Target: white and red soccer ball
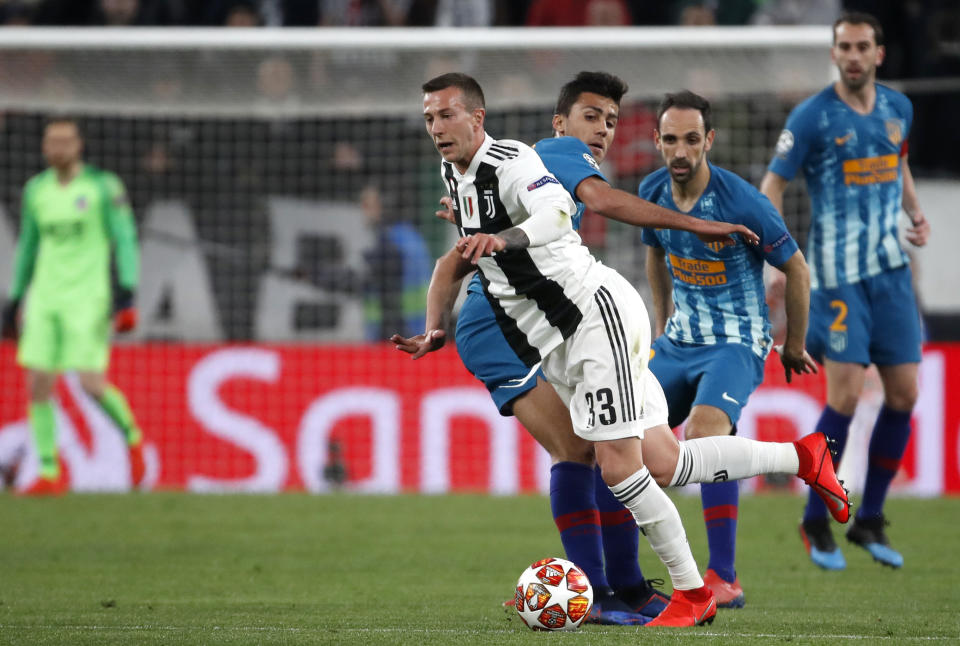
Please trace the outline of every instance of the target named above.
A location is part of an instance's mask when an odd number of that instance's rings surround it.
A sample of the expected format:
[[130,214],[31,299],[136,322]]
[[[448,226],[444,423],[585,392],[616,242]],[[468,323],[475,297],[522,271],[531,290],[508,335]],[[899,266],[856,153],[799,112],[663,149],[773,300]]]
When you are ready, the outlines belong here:
[[529,628],[536,630],[576,630],[589,614],[593,604],[593,589],[585,573],[572,562],[559,558],[547,558],[534,563],[524,570],[517,583],[515,595],[515,607],[520,617]]

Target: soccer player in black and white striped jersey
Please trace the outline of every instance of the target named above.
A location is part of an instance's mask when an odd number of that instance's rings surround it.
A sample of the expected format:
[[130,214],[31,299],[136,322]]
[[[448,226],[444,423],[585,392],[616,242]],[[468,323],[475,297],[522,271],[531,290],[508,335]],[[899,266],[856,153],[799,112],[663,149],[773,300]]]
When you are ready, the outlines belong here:
[[[651,625],[691,625],[711,621],[716,611],[715,601],[700,577],[676,509],[644,466],[641,442],[645,429],[666,429],[666,405],[659,384],[646,369],[651,335],[645,307],[638,294],[620,275],[596,261],[583,246],[569,223],[575,204],[530,148],[519,142],[493,140],[483,130],[484,115],[482,91],[471,77],[451,73],[424,84],[424,118],[429,132],[444,160],[442,167],[457,225],[464,236],[457,247],[481,270],[485,290],[495,304],[504,334],[522,338],[526,352],[534,357],[569,407],[576,433],[594,444],[605,482],[630,511],[670,573],[675,592],[668,607]],[[768,472],[802,473],[815,471],[813,480],[821,476],[846,510],[846,497],[823,453],[808,455],[790,443],[759,448],[719,448],[712,460],[725,459],[733,479]],[[707,461],[698,448],[678,455],[672,484],[698,479]]]

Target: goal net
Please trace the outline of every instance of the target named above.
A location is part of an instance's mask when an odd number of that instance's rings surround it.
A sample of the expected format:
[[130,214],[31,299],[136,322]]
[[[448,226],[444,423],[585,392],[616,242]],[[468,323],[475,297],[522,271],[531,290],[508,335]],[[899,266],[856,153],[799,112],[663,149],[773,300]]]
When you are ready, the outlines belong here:
[[[159,482],[191,487],[188,473],[208,450],[250,488],[317,484],[317,470],[331,458],[327,446],[296,468],[297,456],[268,461],[271,443],[311,435],[305,412],[314,394],[339,384],[353,389],[342,415],[366,418],[366,402],[399,375],[378,343],[389,326],[416,325],[417,277],[372,274],[377,250],[387,225],[404,225],[406,243],[426,270],[452,243],[453,228],[432,216],[442,189],[437,155],[422,126],[420,84],[438,73],[461,70],[478,78],[486,94],[489,133],[532,143],[551,134],[552,109],[560,87],[580,70],[606,70],[629,83],[615,142],[602,170],[614,185],[634,193],[641,178],[662,164],[652,142],[656,106],[664,92],[688,88],[712,100],[718,136],[710,159],[758,185],[788,111],[801,99],[830,82],[829,29],[811,28],[380,30],[272,29],[250,30],[5,30],[0,36],[0,259],[0,283],[9,284],[21,189],[26,180],[44,167],[39,143],[45,118],[63,112],[80,118],[87,161],[118,174],[128,188],[138,223],[143,275],[136,299],[142,322],[129,345],[120,344],[113,363],[139,409],[150,408],[156,434],[197,426],[207,439],[182,447],[181,474],[171,476],[167,459]],[[595,252],[644,291],[643,248],[637,231],[588,214],[582,235]],[[435,476],[423,458],[425,446],[406,447],[408,427],[424,428],[409,404],[402,403],[394,450],[411,454],[383,478],[416,489]],[[448,453],[485,456],[478,472],[453,471],[435,484],[440,491],[459,478],[494,481],[495,459],[525,459],[532,448],[506,449],[485,436],[483,451],[471,449],[469,429],[447,441]],[[2,355],[0,424],[23,415],[23,384],[9,344]],[[363,442],[346,442],[347,462],[359,460],[365,473],[382,473],[375,435],[390,432],[367,420],[360,424]],[[232,411],[248,402],[244,383],[301,383],[286,404],[261,393],[264,414],[237,417]],[[296,360],[260,355],[262,345],[216,363],[199,377],[193,370],[213,353],[230,351],[229,342],[278,344]],[[806,202],[792,186],[785,203],[787,223],[797,235],[806,229]],[[465,388],[478,387],[467,375],[450,376],[424,361],[416,372]],[[537,476],[509,475],[507,490],[533,486]],[[217,380],[229,373],[240,378],[224,393]],[[179,385],[166,403],[164,378]],[[64,423],[84,415],[82,406],[64,418]],[[452,353],[443,365],[462,371]],[[401,298],[379,298],[385,290],[399,291]],[[295,418],[284,419],[283,407],[296,409]],[[206,397],[226,399],[203,409]],[[251,432],[237,441],[238,425]],[[282,439],[264,439],[273,429]]]

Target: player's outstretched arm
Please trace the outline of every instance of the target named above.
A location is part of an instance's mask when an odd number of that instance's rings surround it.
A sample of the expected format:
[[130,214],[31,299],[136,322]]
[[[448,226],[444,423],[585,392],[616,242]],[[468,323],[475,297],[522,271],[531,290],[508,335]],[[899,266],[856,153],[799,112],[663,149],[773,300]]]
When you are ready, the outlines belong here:
[[452,249],[437,261],[428,288],[425,333],[408,338],[395,333],[390,339],[397,349],[411,355],[414,360],[440,348],[445,344],[447,328],[454,304],[459,293],[462,279],[475,269],[468,262],[463,260],[456,249]]
[[809,269],[801,251],[797,250],[779,269],[786,275],[785,296],[786,318],[786,338],[784,344],[775,348],[784,367],[786,381],[790,384],[792,373],[801,374],[817,373],[817,365],[806,351],[804,345],[807,327],[809,308],[810,286]]
[[903,159],[903,190],[902,205],[912,224],[905,232],[905,237],[913,246],[922,247],[927,243],[931,232],[931,228],[920,207],[914,181],[905,155]]
[[754,232],[744,225],[705,220],[667,209],[624,191],[614,188],[601,178],[594,176],[582,181],[577,187],[577,197],[591,210],[605,217],[639,227],[676,229],[694,233],[707,242],[724,241],[736,234],[741,235],[747,243],[755,245],[759,243],[759,237]]
[[789,180],[772,171],[767,171],[761,182],[760,188],[760,192],[768,198],[780,214],[783,215],[783,196]]

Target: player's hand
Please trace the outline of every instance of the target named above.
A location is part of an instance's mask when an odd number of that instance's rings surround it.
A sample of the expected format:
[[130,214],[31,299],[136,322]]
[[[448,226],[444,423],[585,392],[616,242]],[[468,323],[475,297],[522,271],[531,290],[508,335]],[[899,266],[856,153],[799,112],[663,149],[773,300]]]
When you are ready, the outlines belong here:
[[456,246],[457,250],[461,252],[463,258],[470,261],[474,265],[478,264],[479,259],[486,256],[492,256],[496,253],[502,251],[506,248],[506,242],[503,238],[492,234],[478,233],[461,238],[457,241]]
[[134,295],[131,289],[119,288],[115,296],[114,309],[114,328],[116,332],[123,333],[131,331],[136,327],[138,318],[137,311],[134,305]]
[[16,340],[18,333],[18,317],[20,306],[20,299],[12,299],[4,306],[2,314],[2,330],[0,330],[0,338],[14,340]]
[[910,217],[912,224],[904,233],[904,237],[913,245],[917,247],[922,247],[927,243],[931,230],[930,224],[921,211],[918,211]]
[[707,243],[716,242],[732,242],[734,235],[740,235],[748,245],[759,245],[759,236],[746,226],[740,224],[736,224],[714,221],[703,221],[706,230],[696,234],[700,240]]
[[391,336],[390,341],[395,344],[396,349],[411,355],[411,358],[415,360],[420,358],[430,352],[440,349],[445,343],[445,332],[439,329],[435,329],[422,334],[407,338],[397,334]]
[[814,374],[818,372],[817,366],[815,362],[803,347],[798,351],[792,349],[788,349],[783,345],[777,345],[773,348],[779,356],[785,371],[785,376],[787,383],[791,383],[791,373],[802,374]]
[[453,202],[451,197],[448,196],[441,198],[440,203],[443,208],[436,211],[436,217],[447,221],[453,224],[456,224],[456,220],[453,208]]

